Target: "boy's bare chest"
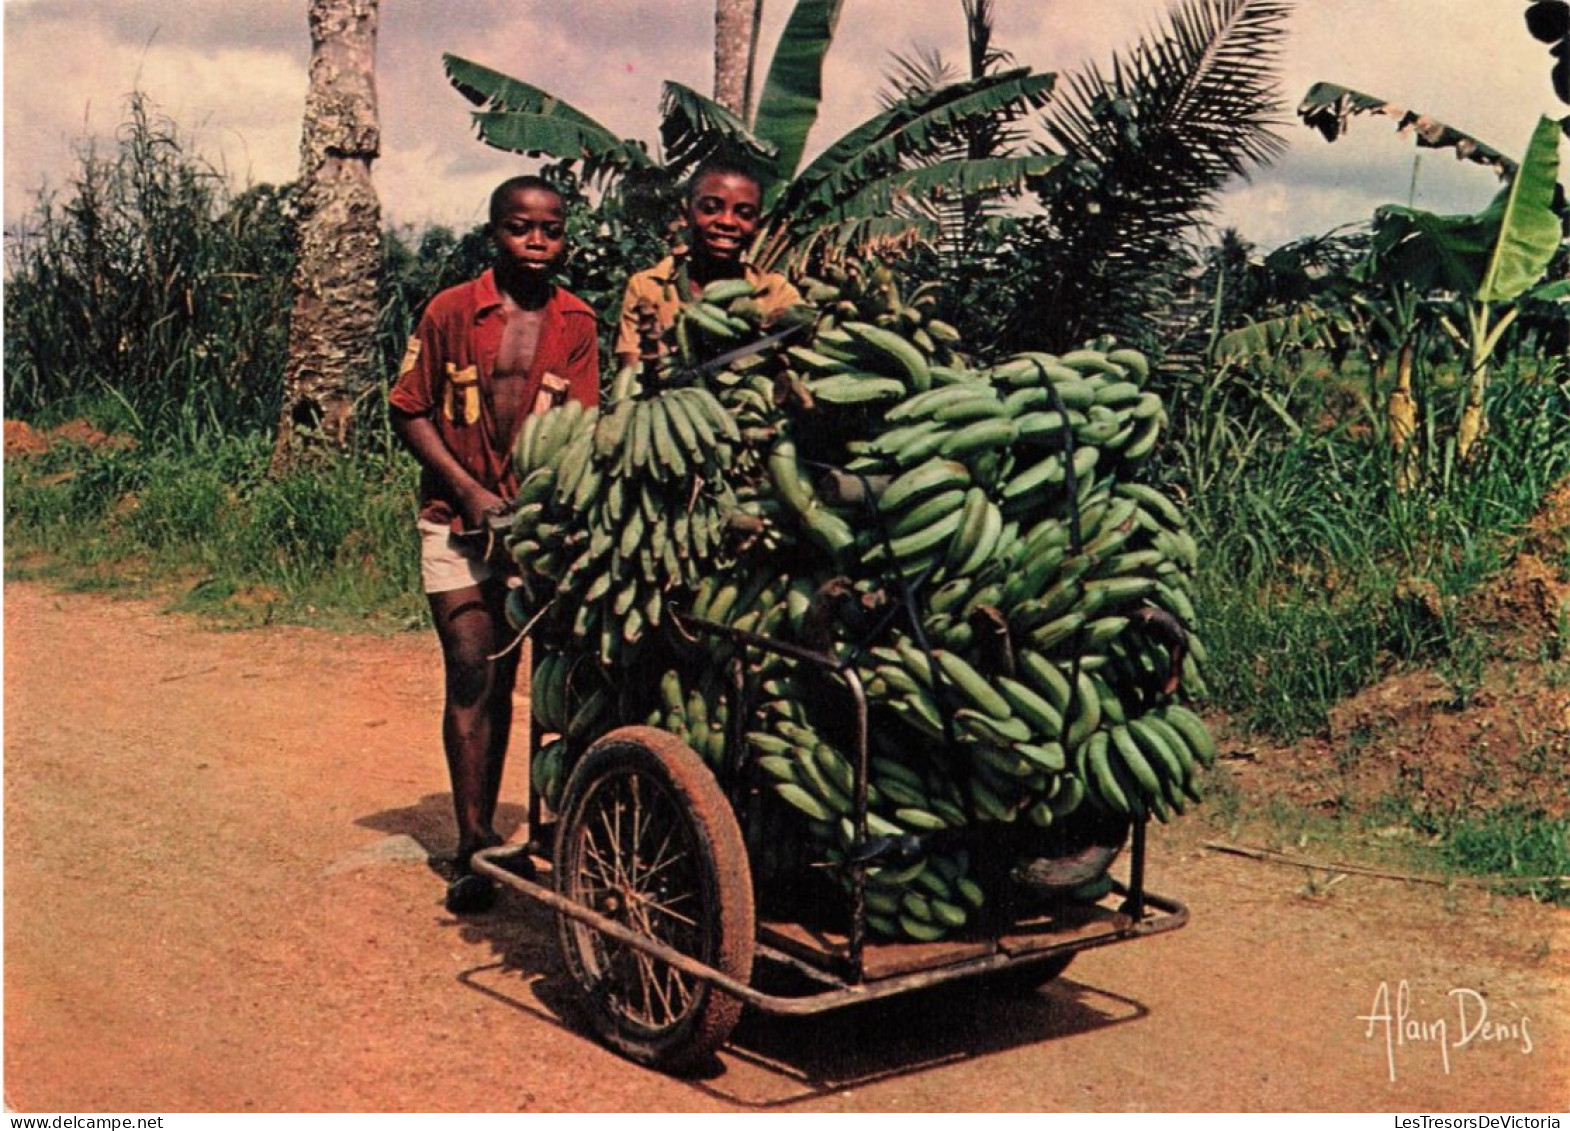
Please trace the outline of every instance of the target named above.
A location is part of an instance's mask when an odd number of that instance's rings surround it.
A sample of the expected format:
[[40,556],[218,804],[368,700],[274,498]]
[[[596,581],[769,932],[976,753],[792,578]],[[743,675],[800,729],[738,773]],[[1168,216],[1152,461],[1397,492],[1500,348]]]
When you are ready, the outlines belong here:
[[500,437],[511,437],[525,412],[524,395],[527,379],[537,353],[544,320],[543,311],[510,310],[499,347],[492,379],[492,407]]

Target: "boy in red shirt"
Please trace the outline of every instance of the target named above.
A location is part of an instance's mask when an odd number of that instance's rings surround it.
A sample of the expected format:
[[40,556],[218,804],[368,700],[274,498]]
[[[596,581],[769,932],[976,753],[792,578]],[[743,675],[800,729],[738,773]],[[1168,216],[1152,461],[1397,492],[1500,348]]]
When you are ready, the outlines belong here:
[[524,418],[569,398],[595,408],[600,394],[596,316],[586,304],[550,281],[566,256],[565,207],[559,191],[539,177],[515,177],[491,194],[489,228],[495,263],[477,279],[438,293],[423,314],[389,398],[394,429],[422,466],[419,518],[422,546],[422,578],[444,657],[445,691],[442,737],[452,788],[459,840],[445,906],[454,913],[482,912],[495,901],[495,885],[469,868],[473,852],[503,843],[493,826],[510,729],[519,648],[496,659],[513,637],[503,609],[512,565],[495,541],[461,534],[484,530],[486,519],[516,494],[510,454]]

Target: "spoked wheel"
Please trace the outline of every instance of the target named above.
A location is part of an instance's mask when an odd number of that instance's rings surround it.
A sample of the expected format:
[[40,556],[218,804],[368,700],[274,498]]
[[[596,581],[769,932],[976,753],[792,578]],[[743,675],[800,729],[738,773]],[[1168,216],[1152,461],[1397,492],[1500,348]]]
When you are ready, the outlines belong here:
[[[703,761],[674,735],[651,727],[624,727],[605,735],[584,754],[570,779],[561,808],[554,863],[560,894],[746,984],[750,980],[754,942],[754,902],[744,844],[729,803]],[[565,964],[584,996],[590,1023],[604,1042],[637,1062],[673,1073],[700,1067],[724,1042],[740,1016],[743,1003],[713,986],[567,916],[558,915],[558,933]]]

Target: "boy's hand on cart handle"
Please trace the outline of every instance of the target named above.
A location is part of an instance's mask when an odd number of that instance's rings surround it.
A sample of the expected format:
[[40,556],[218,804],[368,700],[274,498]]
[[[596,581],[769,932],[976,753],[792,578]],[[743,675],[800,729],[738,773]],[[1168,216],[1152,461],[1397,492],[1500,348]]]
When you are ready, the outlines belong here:
[[492,515],[504,513],[508,503],[499,495],[477,485],[461,494],[460,499],[463,513],[460,517],[462,528],[456,531],[461,535],[483,532],[491,527],[490,519]]

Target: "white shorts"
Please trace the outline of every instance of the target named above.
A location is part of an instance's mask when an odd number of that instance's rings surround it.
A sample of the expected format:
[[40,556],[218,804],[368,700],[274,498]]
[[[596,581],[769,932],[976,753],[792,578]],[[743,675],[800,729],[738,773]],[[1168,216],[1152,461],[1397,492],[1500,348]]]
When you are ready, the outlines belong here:
[[470,587],[477,587],[497,573],[497,568],[484,559],[484,539],[464,541],[454,537],[450,527],[420,518],[416,523],[421,536],[421,568],[423,588],[427,594],[447,592]]

